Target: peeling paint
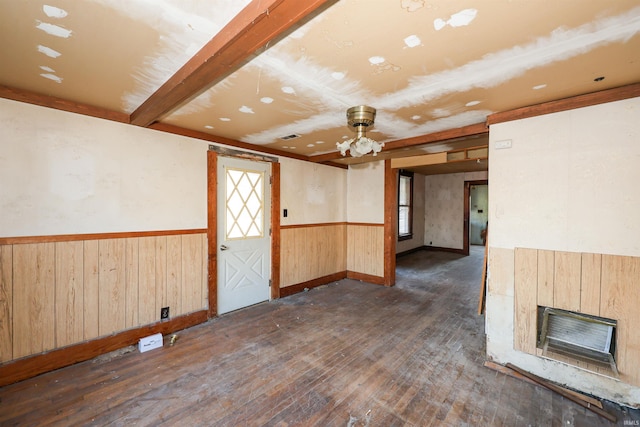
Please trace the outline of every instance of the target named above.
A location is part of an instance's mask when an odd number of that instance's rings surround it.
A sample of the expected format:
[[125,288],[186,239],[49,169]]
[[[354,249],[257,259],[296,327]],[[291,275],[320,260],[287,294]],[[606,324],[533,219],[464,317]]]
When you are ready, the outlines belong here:
[[259,100],[263,103],[266,104],[270,104],[274,102],[274,99],[270,97],[263,97]]
[[447,117],[451,115],[451,112],[445,109],[441,108],[437,108],[432,111],[432,116],[436,118],[440,118]]
[[410,48],[416,47],[421,45],[422,43],[421,39],[417,36],[415,35],[411,35],[407,37],[404,40],[405,45]]
[[250,114],[255,114],[253,110],[253,109],[249,108],[251,107],[245,106],[243,104],[243,106],[239,108],[239,111],[243,113]]
[[66,17],[68,14],[65,10],[60,8],[48,5],[43,5],[43,10],[44,12],[48,17],[60,19]]
[[475,9],[466,9],[452,15],[447,21],[440,18],[434,20],[434,27],[437,32],[448,25],[453,28],[463,26],[469,25],[475,18],[478,11]]
[[61,53],[55,50],[48,47],[42,45],[38,45],[37,47],[38,51],[39,52],[44,54],[49,57],[54,58],[61,56]]
[[221,121],[226,122],[230,122],[231,120],[231,119],[226,117],[222,117],[218,119]]
[[377,65],[381,64],[385,62],[385,58],[380,56],[374,56],[369,58],[369,62],[373,65]]
[[35,27],[39,29],[50,35],[63,38],[67,38],[71,36],[72,31],[57,25],[52,24],[43,22],[38,20],[35,21],[38,23]]
[[296,94],[296,92],[292,87],[288,86],[285,86],[281,88],[282,92],[288,94]]
[[425,1],[423,0],[401,0],[401,7],[409,12],[414,12],[424,7],[425,5]]
[[51,68],[47,66],[40,66],[40,69],[47,72],[52,73],[56,73],[54,72],[56,71]]
[[[339,80],[334,79],[334,71],[313,63],[308,57],[292,57],[277,45],[252,60],[247,67],[260,67],[262,73],[281,81],[289,87],[295,87],[309,96],[313,96],[327,113],[306,118],[242,137],[243,141],[258,145],[270,144],[282,135],[293,132],[303,135],[316,131],[344,126],[344,110],[355,103],[365,103],[379,109],[375,127],[390,139],[399,138],[482,122],[494,111],[484,110],[475,110],[429,121],[420,125],[413,121],[402,120],[386,111],[396,111],[403,108],[419,105],[452,93],[458,93],[474,88],[494,87],[519,76],[531,69],[548,65],[616,41],[623,41],[635,35],[640,27],[640,7],[630,12],[611,18],[607,18],[573,29],[559,28],[546,37],[542,37],[525,44],[486,55],[482,58],[452,69],[416,77],[410,80],[405,88],[395,92],[375,96],[362,88],[356,76]],[[453,25],[460,25],[476,15],[466,10],[451,16]],[[383,62],[374,66],[375,73],[401,69],[380,57]],[[469,101],[466,106],[471,107],[480,104],[479,100]]]
[[[135,82],[135,89],[123,95],[122,102],[124,111],[131,113],[137,108],[198,51],[238,13],[248,4],[251,0],[231,0],[211,2],[188,2],[193,12],[184,10],[186,1],[158,0],[92,0],[151,28],[160,28],[168,34],[159,40],[158,48],[137,67],[132,75]],[[211,19],[203,18],[210,15]],[[206,96],[206,101],[210,102]]]
[[573,57],[613,42],[623,42],[637,33],[640,28],[640,8],[636,8],[626,13],[615,17],[606,18],[571,29],[559,28],[546,37],[539,38],[525,45],[521,45],[486,55],[481,59],[470,62],[460,67],[428,75],[413,78],[407,88],[384,96],[376,106],[380,108],[384,107],[394,110],[427,102],[453,92],[461,92],[474,88],[488,88],[498,86],[504,82],[520,76],[529,70]]
[[42,77],[53,81],[57,83],[61,83],[63,79],[60,77],[50,73],[43,73],[39,75],[42,76]]
[[545,88],[546,88],[547,85],[545,84],[539,84],[541,85],[537,85],[532,88],[534,90],[539,90]]
[[331,72],[331,77],[336,80],[340,80],[344,79],[345,75],[345,73],[341,72],[333,72],[332,74]]

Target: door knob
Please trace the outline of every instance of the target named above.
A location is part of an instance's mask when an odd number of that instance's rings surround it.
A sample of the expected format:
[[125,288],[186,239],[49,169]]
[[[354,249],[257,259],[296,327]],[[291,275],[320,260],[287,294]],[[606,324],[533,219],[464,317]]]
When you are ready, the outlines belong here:
[[221,245],[220,248],[221,252],[222,251],[229,249],[229,247],[225,245]]

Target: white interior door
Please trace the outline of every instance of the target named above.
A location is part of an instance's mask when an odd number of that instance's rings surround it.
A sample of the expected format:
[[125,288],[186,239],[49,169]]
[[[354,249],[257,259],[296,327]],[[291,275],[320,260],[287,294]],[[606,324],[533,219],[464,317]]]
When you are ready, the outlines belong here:
[[217,266],[218,274],[217,287],[218,315],[269,300],[270,294],[271,258],[270,218],[271,206],[270,176],[271,163],[219,156],[217,173],[218,183],[217,197],[218,201],[217,241]]

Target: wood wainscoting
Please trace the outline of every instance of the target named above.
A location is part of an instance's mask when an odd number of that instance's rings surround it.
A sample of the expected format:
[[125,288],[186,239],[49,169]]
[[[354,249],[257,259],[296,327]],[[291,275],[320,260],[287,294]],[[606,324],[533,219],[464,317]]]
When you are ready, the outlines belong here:
[[[537,306],[548,306],[617,320],[616,335],[616,363],[622,381],[640,387],[640,370],[636,369],[640,362],[640,293],[637,289],[640,285],[640,257],[636,257],[520,248],[516,248],[514,255],[515,314],[514,349],[535,355],[541,355],[542,351],[536,347],[537,341]],[[577,360],[562,357],[562,361],[602,374],[598,368]]]
[[208,304],[207,243],[206,230],[180,230],[172,231],[91,235],[51,236],[0,239],[0,364],[107,336],[159,322],[161,307],[170,307],[170,319],[206,309]]
[[[282,226],[280,230],[281,247],[280,284],[281,289],[294,285],[303,284],[322,277],[333,277],[334,274],[346,271],[347,264],[346,259],[346,223],[322,223],[316,224]],[[283,296],[289,293],[283,292]]]
[[384,224],[375,224],[349,223],[347,231],[347,263],[348,277],[366,281],[377,284],[385,284],[385,273],[384,269],[385,263],[385,245]]
[[344,223],[322,223],[313,224],[282,226],[280,231],[281,235],[280,295],[285,296],[346,277],[378,284],[384,284],[384,224]]

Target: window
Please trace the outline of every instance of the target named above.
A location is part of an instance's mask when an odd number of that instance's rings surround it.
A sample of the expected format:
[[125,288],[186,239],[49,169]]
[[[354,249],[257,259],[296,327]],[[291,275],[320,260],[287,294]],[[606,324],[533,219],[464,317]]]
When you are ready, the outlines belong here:
[[412,204],[413,194],[413,180],[414,174],[411,172],[400,170],[399,176],[398,197],[398,240],[407,240],[412,238],[412,224],[413,208]]
[[264,206],[263,202],[264,194],[264,182],[263,173],[230,168],[226,168],[226,216],[225,220],[226,240],[256,237],[263,237],[264,223],[263,216]]

